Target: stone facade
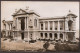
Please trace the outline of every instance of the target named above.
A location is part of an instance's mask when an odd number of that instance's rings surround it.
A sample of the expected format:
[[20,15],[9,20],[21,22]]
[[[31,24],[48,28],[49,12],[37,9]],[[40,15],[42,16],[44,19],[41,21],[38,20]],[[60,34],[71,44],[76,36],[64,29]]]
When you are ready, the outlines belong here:
[[13,39],[20,40],[30,41],[31,40],[44,40],[42,39],[55,41],[57,40],[60,40],[64,42],[65,41],[75,41],[76,26],[76,17],[78,17],[74,14],[70,12],[66,16],[58,17],[44,18],[40,18],[40,16],[36,13],[33,11],[26,10],[26,11],[22,9],[19,9],[19,10],[15,12],[12,16],[13,16],[13,21],[7,21],[3,20],[3,26],[4,24],[2,35],[3,33],[3,37],[9,38],[7,37],[12,36]]

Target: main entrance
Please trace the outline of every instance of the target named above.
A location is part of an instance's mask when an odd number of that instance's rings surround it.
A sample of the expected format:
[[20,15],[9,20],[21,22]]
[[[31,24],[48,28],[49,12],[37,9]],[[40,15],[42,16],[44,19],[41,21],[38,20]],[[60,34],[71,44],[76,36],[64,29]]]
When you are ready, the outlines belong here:
[[21,30],[24,30],[25,28],[25,23],[24,18],[21,18]]
[[[21,30],[24,31],[25,27],[25,20],[23,16],[21,19]],[[22,32],[21,35],[21,39],[24,40],[24,32]]]

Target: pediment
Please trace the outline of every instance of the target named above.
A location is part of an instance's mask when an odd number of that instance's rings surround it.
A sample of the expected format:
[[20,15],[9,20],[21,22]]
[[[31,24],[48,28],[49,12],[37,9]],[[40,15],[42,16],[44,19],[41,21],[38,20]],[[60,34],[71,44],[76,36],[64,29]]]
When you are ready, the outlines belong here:
[[16,14],[23,14],[27,12],[21,9],[19,10],[14,14],[18,15]]

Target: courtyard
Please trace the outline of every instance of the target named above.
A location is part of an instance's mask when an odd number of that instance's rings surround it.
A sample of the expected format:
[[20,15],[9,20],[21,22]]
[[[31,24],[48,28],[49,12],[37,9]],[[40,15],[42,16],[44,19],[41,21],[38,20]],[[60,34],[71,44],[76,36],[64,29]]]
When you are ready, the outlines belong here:
[[[1,38],[1,49],[4,50],[14,50],[18,51],[19,50],[32,51],[36,51],[40,50],[43,51],[45,50],[43,46],[45,42],[39,41],[38,41],[34,43],[25,42],[21,40],[17,41],[12,40],[14,41],[10,41],[10,39],[8,39],[4,41],[3,40],[5,39]],[[55,50],[54,46],[56,45],[50,44],[48,48],[48,50],[50,50],[55,51]]]

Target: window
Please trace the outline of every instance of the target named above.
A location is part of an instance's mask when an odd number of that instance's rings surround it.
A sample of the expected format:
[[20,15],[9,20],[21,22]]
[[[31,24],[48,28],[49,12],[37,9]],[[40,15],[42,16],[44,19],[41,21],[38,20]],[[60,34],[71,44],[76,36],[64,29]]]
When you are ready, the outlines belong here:
[[37,26],[37,19],[34,19],[34,26],[38,27]]
[[55,39],[57,39],[57,33],[55,33],[54,36]]
[[47,33],[45,33],[45,38],[47,38]]
[[60,34],[60,38],[63,39],[63,34]]
[[48,34],[50,35],[50,38],[52,38],[52,33]]
[[43,24],[41,22],[41,30],[43,30]]
[[53,22],[55,23],[55,30],[59,29],[58,28],[58,21]]
[[41,38],[43,38],[43,33],[41,33]]
[[64,22],[62,20],[60,23],[60,30],[63,30]]
[[52,30],[53,23],[54,22],[50,21],[50,30]]

